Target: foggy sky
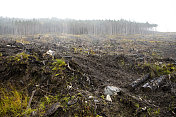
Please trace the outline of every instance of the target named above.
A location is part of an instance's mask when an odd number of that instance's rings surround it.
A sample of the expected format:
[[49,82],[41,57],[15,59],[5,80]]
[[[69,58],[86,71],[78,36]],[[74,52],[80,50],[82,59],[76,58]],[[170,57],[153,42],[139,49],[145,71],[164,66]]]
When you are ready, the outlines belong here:
[[176,9],[175,4],[176,6],[176,0],[0,0],[0,16],[6,17],[25,18],[48,18],[55,17],[65,19],[63,18],[78,19],[110,19],[115,20],[124,19],[139,22],[145,22],[154,23],[159,25],[158,30],[159,31],[176,32]]

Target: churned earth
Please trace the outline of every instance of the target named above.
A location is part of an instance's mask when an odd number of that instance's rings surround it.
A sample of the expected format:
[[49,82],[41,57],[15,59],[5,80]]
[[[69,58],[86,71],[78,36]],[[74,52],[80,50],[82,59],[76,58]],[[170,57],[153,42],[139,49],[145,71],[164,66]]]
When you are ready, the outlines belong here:
[[[53,34],[47,34],[23,36],[5,35],[1,35],[0,40],[0,109],[0,116],[61,116],[65,117],[72,116],[113,117],[118,117],[123,116],[127,117],[132,116],[162,116],[167,117],[176,116],[176,53],[176,33],[157,33],[159,34],[143,35],[105,35],[101,36],[89,35]],[[119,89],[119,91],[107,96],[105,90],[109,86],[113,86]]]

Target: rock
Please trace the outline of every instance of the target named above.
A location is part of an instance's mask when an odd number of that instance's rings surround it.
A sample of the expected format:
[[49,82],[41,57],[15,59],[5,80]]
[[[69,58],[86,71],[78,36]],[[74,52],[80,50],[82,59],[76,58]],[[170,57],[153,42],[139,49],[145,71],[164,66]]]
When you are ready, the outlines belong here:
[[112,100],[110,96],[111,95],[107,95],[106,97],[106,101],[108,101],[112,102]]
[[121,89],[117,87],[113,86],[107,86],[106,88],[105,86],[104,93],[106,95],[115,95],[121,91]]
[[45,53],[52,56],[54,56],[55,55],[55,51],[49,50]]

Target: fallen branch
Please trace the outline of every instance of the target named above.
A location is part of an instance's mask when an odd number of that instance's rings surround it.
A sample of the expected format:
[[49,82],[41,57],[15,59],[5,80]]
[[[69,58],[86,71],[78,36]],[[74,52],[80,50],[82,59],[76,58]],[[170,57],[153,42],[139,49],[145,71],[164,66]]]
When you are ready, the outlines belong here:
[[165,78],[166,80],[167,76],[168,75],[164,75],[153,79],[146,83],[141,87],[143,91],[153,91],[159,88],[162,84]]
[[69,64],[69,63],[68,61],[67,66],[69,69],[69,70],[73,71],[77,71],[73,69],[72,69]]
[[138,79],[134,81],[129,85],[129,89],[132,90],[133,90],[140,85],[150,78],[150,74],[149,73],[143,76],[143,77]]
[[[36,88],[33,92],[32,90],[32,95],[31,96],[27,107],[25,112],[27,112],[28,109],[30,108],[33,97],[36,91]],[[26,113],[25,114],[24,116],[27,117]]]
[[32,90],[32,95],[31,96],[27,107],[26,110],[30,108],[31,103],[34,95],[36,91],[35,89],[33,92]]

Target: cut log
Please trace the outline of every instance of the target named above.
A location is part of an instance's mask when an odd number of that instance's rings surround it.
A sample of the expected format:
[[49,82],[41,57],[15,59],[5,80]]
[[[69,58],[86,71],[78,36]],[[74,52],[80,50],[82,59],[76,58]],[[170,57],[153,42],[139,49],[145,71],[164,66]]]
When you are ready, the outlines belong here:
[[153,82],[151,82],[152,88],[152,89],[156,90],[158,88],[162,85],[164,81],[167,77],[168,76],[165,75],[161,76]]
[[146,83],[141,87],[142,89],[142,91],[148,92],[152,90],[152,88],[149,83],[148,81],[147,83]]
[[151,80],[149,81],[151,82],[148,82],[141,87],[143,91],[153,91],[157,89],[162,85],[164,81],[167,77],[167,75],[163,75],[163,76],[158,77]]
[[132,90],[133,90],[140,85],[150,78],[150,74],[149,73],[143,76],[143,77],[138,79],[134,81],[129,85],[129,89]]

